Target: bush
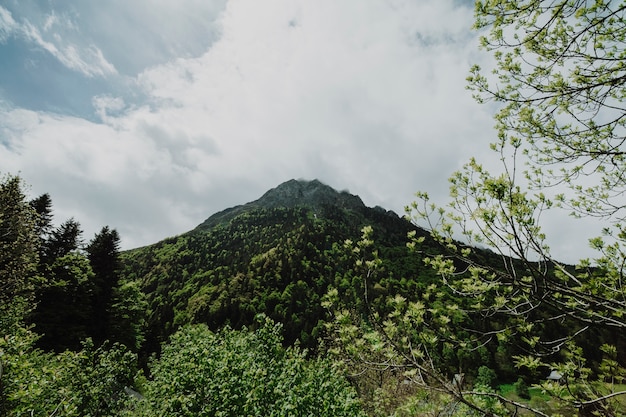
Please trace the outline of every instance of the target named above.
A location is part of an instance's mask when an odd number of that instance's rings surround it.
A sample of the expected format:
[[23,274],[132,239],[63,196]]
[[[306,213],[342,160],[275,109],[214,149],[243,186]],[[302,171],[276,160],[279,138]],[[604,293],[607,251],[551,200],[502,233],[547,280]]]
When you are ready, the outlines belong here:
[[530,399],[530,395],[529,388],[527,384],[524,379],[520,377],[515,383],[514,385],[516,394],[521,398],[526,399]]
[[477,376],[475,381],[475,385],[487,387],[491,388],[495,388],[495,384],[497,376],[494,370],[484,365],[479,367]]
[[354,390],[331,362],[324,360],[306,360],[303,352],[295,348],[283,348],[280,333],[280,326],[264,318],[260,328],[255,331],[235,331],[228,327],[214,334],[203,324],[184,327],[173,335],[169,343],[164,346],[161,357],[152,364],[152,380],[145,383],[145,399],[135,404],[133,416],[261,416],[364,416]]

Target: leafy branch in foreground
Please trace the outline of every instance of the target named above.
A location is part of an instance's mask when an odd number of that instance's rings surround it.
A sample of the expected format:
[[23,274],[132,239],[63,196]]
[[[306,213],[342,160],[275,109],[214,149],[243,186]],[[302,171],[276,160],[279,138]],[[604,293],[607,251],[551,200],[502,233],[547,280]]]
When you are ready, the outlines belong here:
[[[482,47],[494,54],[495,67],[491,75],[474,66],[467,80],[479,103],[491,100],[501,107],[496,115],[497,142],[491,145],[502,163],[502,172],[493,174],[473,159],[450,178],[450,204],[444,208],[430,203],[427,193],[418,193],[418,200],[408,208],[409,217],[417,224],[425,224],[441,250],[435,250],[415,235],[409,244],[440,277],[440,282],[419,292],[411,298],[390,295],[386,310],[357,314],[332,300],[340,326],[336,333],[348,356],[365,365],[373,365],[367,350],[378,352],[377,364],[399,369],[413,383],[448,393],[456,401],[482,415],[514,415],[523,407],[538,415],[560,413],[586,415],[624,415],[626,393],[618,383],[624,381],[626,358],[623,354],[626,302],[624,276],[626,261],[626,229],[623,225],[626,187],[626,114],[623,103],[626,93],[626,2],[598,0],[493,0],[476,2],[476,29],[483,31]],[[493,352],[496,346],[529,380],[536,383],[550,399],[550,405],[516,401],[476,385],[469,391],[450,383],[450,350],[454,350],[461,370],[460,356],[471,357],[483,349]],[[602,236],[589,242],[599,253],[597,260],[582,259],[575,267],[556,261],[551,253],[542,226],[547,209],[566,208],[578,217],[598,217],[607,222]],[[545,381],[551,370],[559,381]]]
[[[469,315],[499,325],[494,328],[471,328],[472,343],[487,344],[496,341],[517,344],[520,354],[515,357],[516,366],[534,372],[556,370],[563,380],[558,383],[545,381],[541,385],[546,393],[583,413],[588,409],[601,410],[604,415],[613,415],[617,406],[614,398],[626,394],[608,381],[622,380],[624,376],[624,359],[617,361],[613,353],[615,345],[624,343],[622,333],[626,325],[626,292],[621,277],[621,268],[614,263],[620,242],[605,250],[608,256],[601,257],[593,267],[586,259],[576,268],[559,263],[552,258],[539,224],[544,209],[551,204],[542,194],[531,196],[515,183],[515,178],[506,174],[494,177],[473,161],[451,179],[451,211],[440,210],[429,203],[427,194],[420,194],[421,202],[413,204],[410,210],[415,220],[437,218],[429,224],[439,242],[448,249],[448,254],[426,259],[438,271],[444,285],[454,293],[471,299],[472,303],[466,306]],[[501,260],[501,268],[488,267],[475,250],[456,242],[453,237],[453,230],[459,230],[466,241],[487,244]],[[606,343],[603,349],[598,349],[598,341],[592,337],[597,337]],[[464,265],[463,274],[453,265]]]
[[[563,202],[583,216],[616,216],[623,221],[623,194],[625,190],[626,154],[625,144],[626,124],[623,102],[626,94],[626,2],[606,0],[561,0],[549,1],[523,0],[476,1],[476,28],[483,31],[482,47],[494,54],[496,66],[492,74],[486,74],[477,66],[472,69],[468,82],[479,102],[491,100],[503,104],[496,117],[496,127],[500,138],[525,144],[524,151],[533,161],[528,174],[537,187],[564,183],[569,185],[574,195],[562,196]],[[585,175],[595,179],[590,186],[583,182]]]

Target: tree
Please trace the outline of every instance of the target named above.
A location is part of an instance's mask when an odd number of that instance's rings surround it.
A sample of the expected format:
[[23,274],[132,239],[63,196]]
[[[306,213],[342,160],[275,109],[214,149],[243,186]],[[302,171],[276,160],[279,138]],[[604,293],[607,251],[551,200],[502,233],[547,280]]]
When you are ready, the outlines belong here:
[[[453,386],[433,354],[449,343],[458,351],[471,351],[479,347],[505,344],[516,353],[510,360],[566,409],[584,415],[616,415],[623,412],[623,403],[617,399],[626,395],[618,386],[604,381],[623,380],[626,357],[614,357],[626,344],[626,289],[623,284],[626,261],[624,216],[626,183],[626,108],[622,103],[626,95],[626,2],[573,0],[497,0],[476,2],[476,28],[485,32],[481,45],[495,55],[495,71],[486,74],[474,66],[468,80],[479,102],[492,100],[501,107],[496,116],[497,141],[491,146],[503,163],[501,172],[491,173],[479,162],[473,159],[450,178],[450,203],[446,208],[431,203],[427,193],[420,193],[407,212],[415,222],[426,226],[445,253],[423,246],[424,238],[412,235],[410,244],[440,276],[441,282],[415,300],[391,296],[388,301],[394,308],[383,316],[373,312],[366,320],[367,327],[353,328],[355,321],[340,313],[339,318],[347,322],[343,331],[356,337],[358,345],[376,348],[386,359],[377,365],[409,370],[405,374],[418,384],[446,390],[455,400],[483,415],[514,415],[519,408],[530,408],[536,415],[548,415],[530,403],[516,402],[496,393]],[[605,219],[604,236],[589,243],[600,252],[595,260],[582,259],[576,267],[563,264],[553,257],[541,226],[543,212],[563,207],[577,216],[592,216]],[[551,369],[564,376],[565,384],[544,381]],[[499,256],[499,269],[484,259]],[[366,277],[377,271],[369,267]],[[495,398],[499,404],[483,401]],[[492,251],[477,250],[478,245]]]
[[[454,291],[478,299],[475,311],[487,317],[506,317],[509,326],[482,339],[495,335],[504,340],[516,337],[523,342],[527,354],[516,357],[518,367],[533,370],[554,368],[570,377],[569,383],[579,387],[566,395],[556,387],[546,388],[584,414],[592,407],[610,416],[612,412],[611,399],[625,392],[599,390],[590,382],[594,371],[603,378],[612,378],[601,369],[592,369],[591,358],[603,357],[597,345],[585,340],[592,331],[610,340],[609,345],[624,344],[624,337],[610,337],[626,329],[626,289],[622,283],[626,255],[622,247],[626,236],[622,223],[626,204],[621,198],[626,188],[625,157],[626,112],[623,105],[626,91],[625,43],[626,3],[619,1],[563,1],[550,2],[530,1],[476,2],[476,28],[488,30],[481,44],[494,54],[496,65],[493,75],[485,75],[475,66],[469,80],[479,102],[493,100],[502,104],[496,116],[498,140],[493,146],[503,161],[503,173],[493,175],[474,159],[451,178],[451,211],[430,225],[441,242],[446,244],[469,268],[471,279],[461,278],[446,258],[438,257],[431,262]],[[541,228],[541,213],[556,204],[571,209],[576,216],[594,216],[606,219],[605,237],[592,240],[591,245],[600,251],[596,261],[582,260],[577,269],[566,267],[553,258]],[[471,251],[456,244],[452,235],[454,224],[467,241],[487,245],[503,257],[503,271],[490,270],[469,257]],[[440,212],[426,204],[412,206],[417,218],[431,219]],[[522,162],[527,165],[523,176],[518,172]],[[568,186],[565,190],[550,190],[560,185]],[[551,200],[546,195],[548,191],[557,195]],[[421,194],[422,202],[427,203],[427,195]]]
[[227,327],[214,334],[203,324],[183,327],[171,337],[169,343],[164,346],[160,358],[154,361],[151,368],[152,380],[146,382],[144,393],[146,398],[138,403],[130,415],[137,416],[165,415],[170,416],[332,416],[363,416],[354,391],[343,377],[340,369],[327,360],[322,359],[310,360],[305,359],[305,353],[296,348],[283,348],[280,325],[260,316],[259,328],[254,331],[244,330],[236,331]]
[[113,289],[111,304],[108,314],[109,320],[109,327],[106,329],[109,340],[121,343],[133,351],[138,351],[144,340],[144,334],[146,326],[146,319],[148,308],[148,303],[144,294],[136,281],[121,281],[118,286]]
[[50,234],[52,227],[52,221],[53,217],[52,212],[52,203],[50,194],[46,193],[30,201],[30,204],[37,214],[36,230],[38,235],[43,241]]
[[35,225],[38,218],[26,200],[21,179],[16,176],[8,176],[0,179],[0,337],[9,332],[16,324],[20,323],[32,307],[37,257],[38,238],[35,232]]
[[88,261],[83,254],[71,252],[63,256],[56,258],[53,263],[49,265],[45,283],[37,289],[37,305],[30,320],[35,324],[34,330],[41,335],[37,345],[47,351],[61,352],[67,349],[77,351],[81,349],[81,342],[92,334],[91,321],[94,312],[91,303],[94,290],[93,280],[94,274]]
[[[496,66],[493,74],[485,75],[478,66],[474,67],[468,80],[479,102],[494,100],[502,105],[496,117],[499,139],[521,148],[533,159],[529,173],[536,186],[548,186],[563,182],[570,185],[574,194],[562,200],[583,215],[614,216],[623,220],[626,162],[625,133],[626,121],[623,101],[626,94],[626,3],[622,1],[600,0],[557,0],[548,2],[533,0],[476,1],[476,28],[487,32],[481,39],[483,48],[494,53]],[[580,180],[587,175],[596,177],[594,185],[588,186]]]
[[94,342],[101,343],[108,338],[110,324],[110,312],[114,290],[118,285],[120,277],[120,262],[119,258],[120,238],[118,232],[106,226],[90,241],[86,249],[88,258],[95,275],[94,280],[94,291],[92,299],[93,311],[93,320],[92,327]]
[[82,230],[79,222],[71,218],[52,231],[49,237],[44,241],[41,260],[43,265],[51,265],[56,259],[72,253],[82,250],[83,243],[82,238]]
[[123,346],[117,344],[96,348],[89,341],[85,342],[82,349],[78,351],[68,351],[58,354],[42,351],[34,347],[36,335],[23,329],[10,337],[0,338],[0,350],[4,364],[3,395],[0,399],[0,414],[8,416],[99,416],[119,416],[126,406],[127,395],[124,388],[133,386],[136,369],[136,357]]
[[[93,312],[91,301],[94,292],[93,283],[94,274],[90,265],[82,250],[82,231],[79,223],[73,219],[69,219],[53,230],[47,238],[40,240],[40,257],[39,269],[42,279],[36,290],[36,306],[29,320],[35,327],[35,331],[42,336],[38,342],[40,348],[59,352],[67,349],[80,350],[82,340],[91,335],[90,322]],[[42,221],[41,215],[37,218]],[[43,209],[44,216],[47,211]]]
[[[88,339],[79,343],[87,334],[89,319],[90,287],[93,275],[88,260],[80,251],[80,229],[76,221],[69,221],[46,237],[50,221],[50,200],[45,195],[29,203],[26,199],[21,179],[15,175],[0,179],[0,415],[13,416],[39,415],[46,416],[118,416],[126,406],[127,395],[124,389],[133,385],[136,372],[137,358],[126,347],[115,343],[97,347]],[[40,350],[36,345],[41,342],[53,344],[47,348],[62,350],[68,347],[75,350],[57,354]],[[47,334],[41,338],[26,321],[33,320],[33,314],[40,319],[38,323]],[[50,255],[46,263],[38,263],[38,252]],[[43,290],[47,297],[37,299]],[[32,311],[37,303],[40,310]],[[43,244],[47,252],[40,250]],[[37,275],[43,271],[46,277]]]

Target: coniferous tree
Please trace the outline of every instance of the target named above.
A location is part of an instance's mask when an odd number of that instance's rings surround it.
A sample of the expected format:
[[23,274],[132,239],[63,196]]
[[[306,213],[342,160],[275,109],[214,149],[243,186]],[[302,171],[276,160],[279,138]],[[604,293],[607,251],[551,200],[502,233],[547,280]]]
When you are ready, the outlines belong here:
[[0,181],[0,337],[7,333],[13,325],[21,321],[26,313],[32,308],[33,290],[33,284],[37,259],[37,237],[35,233],[35,225],[36,217],[33,211],[26,201],[22,188],[22,180],[16,176],[9,176]]
[[30,201],[30,206],[36,212],[35,232],[39,239],[38,244],[39,263],[38,266],[40,273],[45,274],[45,263],[47,247],[46,243],[50,236],[53,227],[52,202],[49,194],[46,193]]
[[89,261],[94,272],[94,291],[92,299],[93,312],[92,321],[92,335],[95,342],[100,343],[109,338],[110,320],[110,313],[114,290],[118,286],[120,275],[120,263],[119,256],[120,238],[118,232],[114,229],[105,226],[91,241],[86,248]]
[[79,222],[72,218],[69,219],[60,225],[60,226],[52,231],[48,239],[46,239],[42,249],[42,259],[43,263],[49,264],[53,263],[55,259],[66,255],[72,252],[81,250],[83,245],[82,236],[82,230]]
[[46,193],[30,201],[30,205],[35,211],[37,215],[36,228],[36,232],[41,239],[45,239],[50,233],[52,229],[52,221],[53,217],[52,212],[52,201],[49,194]]
[[55,259],[53,263],[49,266],[46,285],[38,290],[38,303],[34,315],[35,331],[42,335],[38,343],[41,348],[52,351],[77,350],[81,349],[81,342],[91,335],[91,318],[93,314],[91,299],[94,291],[93,280],[94,274],[85,256],[75,251]]
[[6,400],[12,395],[13,368],[10,354],[12,345],[26,344],[30,334],[23,326],[23,320],[32,308],[34,298],[33,293],[34,280],[37,262],[37,236],[35,232],[35,225],[36,215],[26,201],[21,179],[17,176],[6,176],[0,179],[0,415],[9,415],[10,410]]
[[93,272],[89,263],[82,251],[82,232],[79,222],[73,219],[69,219],[51,232],[48,238],[43,241],[40,251],[41,257],[39,268],[43,278],[43,283],[37,289],[37,305],[30,320],[35,326],[35,331],[41,335],[38,345],[47,350],[61,351],[67,349],[75,350],[80,349],[81,341],[90,335],[91,318],[93,313],[91,298],[94,291],[93,284]]

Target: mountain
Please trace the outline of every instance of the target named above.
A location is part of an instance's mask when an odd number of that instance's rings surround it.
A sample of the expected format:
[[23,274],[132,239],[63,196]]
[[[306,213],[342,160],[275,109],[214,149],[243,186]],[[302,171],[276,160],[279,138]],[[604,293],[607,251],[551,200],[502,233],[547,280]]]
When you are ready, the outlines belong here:
[[[317,180],[308,181],[291,179],[268,191],[259,199],[249,203],[224,210],[213,215],[199,225],[197,229],[209,229],[219,224],[226,223],[243,213],[261,209],[306,207],[315,212],[332,206],[356,211],[363,210],[365,206],[360,198],[345,191],[339,192]],[[390,215],[397,215],[390,211]]]
[[257,200],[216,213],[189,232],[123,254],[125,278],[139,283],[150,304],[145,347],[146,352],[157,351],[160,344],[179,326],[187,323],[204,322],[215,329],[227,324],[236,328],[253,323],[256,314],[264,313],[283,324],[285,340],[289,343],[299,340],[305,347],[314,348],[327,315],[320,303],[331,285],[347,294],[362,290],[362,280],[354,271],[354,261],[342,246],[345,240],[359,241],[363,226],[372,226],[377,248],[387,270],[385,279],[371,284],[373,293],[381,296],[389,292],[403,292],[414,290],[423,281],[434,279],[432,271],[406,249],[407,234],[411,229],[422,235],[426,233],[392,211],[365,206],[360,198],[345,191],[340,192],[318,181],[290,180],[268,191]]
[[[448,290],[434,270],[423,262],[424,256],[451,255],[445,248],[434,241],[429,234],[393,212],[382,208],[365,206],[359,197],[344,191],[340,192],[318,181],[290,180],[268,191],[257,200],[215,213],[191,231],[148,246],[123,253],[123,280],[137,282],[148,301],[145,341],[140,353],[145,357],[159,351],[160,347],[177,328],[188,323],[206,323],[213,331],[228,325],[233,328],[254,327],[255,317],[261,312],[282,325],[285,344],[299,343],[313,354],[324,339],[328,315],[321,301],[331,288],[337,289],[341,301],[352,313],[365,318],[374,312],[384,318],[391,310],[389,297],[400,296],[409,301],[419,301],[437,287],[437,295],[431,302],[462,306],[474,300]],[[512,340],[504,348],[495,343],[475,354],[484,356],[483,360],[493,364],[499,377],[509,380],[516,378],[515,370],[510,366],[513,355],[523,354],[524,342]],[[470,258],[497,273],[509,265],[522,275],[528,267],[514,259],[506,259],[490,251],[472,248]],[[461,327],[481,329],[487,333],[507,326],[506,315],[485,317],[478,314],[467,318],[467,323],[455,323]],[[453,374],[459,368],[461,359],[441,345],[440,358]],[[373,246],[358,246],[364,226],[372,227]],[[417,251],[410,251],[407,245],[409,231],[425,239]],[[372,258],[375,252],[382,264],[373,275],[363,265]],[[549,306],[544,306],[536,314],[554,315]],[[458,272],[467,270],[467,265],[455,258]],[[539,332],[551,333],[552,328],[546,323]],[[478,367],[481,362],[475,358],[470,361]],[[344,245],[350,239],[353,245]]]

